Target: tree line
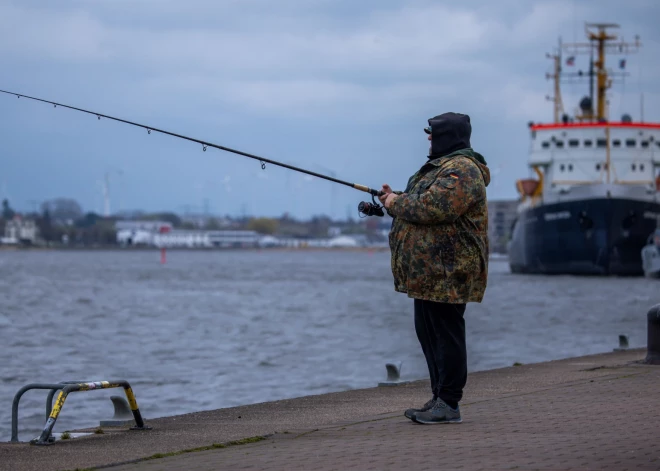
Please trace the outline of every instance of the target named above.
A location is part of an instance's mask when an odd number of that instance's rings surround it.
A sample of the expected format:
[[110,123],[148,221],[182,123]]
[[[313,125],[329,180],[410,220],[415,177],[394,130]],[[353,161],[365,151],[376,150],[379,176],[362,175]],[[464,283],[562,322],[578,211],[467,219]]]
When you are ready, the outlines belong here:
[[[207,217],[194,222],[173,212],[162,212],[150,213],[135,211],[129,214],[106,217],[94,212],[85,212],[77,201],[69,198],[57,198],[42,203],[39,210],[21,214],[21,218],[34,220],[39,230],[39,238],[47,245],[71,244],[78,245],[116,245],[117,241],[115,222],[119,220],[155,220],[167,222],[177,229],[202,229],[209,230],[236,229],[253,230],[264,235],[273,235],[285,237],[306,238],[327,237],[331,227],[338,226],[343,234],[365,234],[372,237],[379,228],[380,218],[371,218],[360,220],[335,221],[324,215],[313,216],[307,221],[297,220],[285,214],[279,218],[259,217]],[[2,203],[2,209],[0,221],[0,234],[4,234],[4,225],[18,214],[6,198]]]

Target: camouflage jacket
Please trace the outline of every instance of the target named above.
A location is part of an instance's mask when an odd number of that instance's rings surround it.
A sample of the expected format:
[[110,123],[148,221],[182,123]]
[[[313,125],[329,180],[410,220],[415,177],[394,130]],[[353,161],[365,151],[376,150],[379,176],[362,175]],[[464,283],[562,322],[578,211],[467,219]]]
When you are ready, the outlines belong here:
[[388,212],[394,219],[389,237],[392,269],[396,291],[406,293],[412,298],[449,303],[481,302],[487,285],[488,259],[488,219],[486,187],[490,181],[490,172],[481,155],[468,148],[427,162],[409,181],[407,187],[391,205]]

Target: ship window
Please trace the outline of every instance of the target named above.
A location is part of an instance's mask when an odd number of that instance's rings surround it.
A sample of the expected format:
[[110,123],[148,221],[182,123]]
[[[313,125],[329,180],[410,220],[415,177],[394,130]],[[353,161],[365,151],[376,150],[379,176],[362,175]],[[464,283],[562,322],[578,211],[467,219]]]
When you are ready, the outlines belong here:
[[644,164],[640,164],[640,171],[644,171]]
[[565,166],[566,165],[562,164],[560,166],[560,171],[564,172],[563,171],[565,170]]
[[635,171],[636,169],[636,164],[634,163],[631,165],[632,171]]
[[607,140],[605,139],[597,139],[597,147],[606,147],[607,145]]
[[626,143],[626,147],[635,147],[636,143],[635,139],[628,139],[624,142]]
[[558,140],[557,140],[555,144],[556,144],[556,147],[561,148],[563,148],[564,144],[564,141]]
[[587,147],[591,147],[593,145],[593,141],[591,140],[585,140],[584,142],[584,146]]
[[649,144],[649,142],[647,141],[641,141],[641,147],[644,148],[648,148]]
[[544,141],[544,143],[543,141],[541,145],[542,147],[543,148],[548,148],[550,144],[549,143],[548,141]]
[[613,147],[620,147],[621,145],[621,141],[618,139],[614,139],[612,142]]
[[660,146],[660,141],[657,141],[656,144],[659,148]]
[[573,171],[573,165],[571,164],[568,165],[568,170],[571,171]]
[[572,139],[568,141],[570,147],[578,147],[579,143],[579,140],[575,139]]

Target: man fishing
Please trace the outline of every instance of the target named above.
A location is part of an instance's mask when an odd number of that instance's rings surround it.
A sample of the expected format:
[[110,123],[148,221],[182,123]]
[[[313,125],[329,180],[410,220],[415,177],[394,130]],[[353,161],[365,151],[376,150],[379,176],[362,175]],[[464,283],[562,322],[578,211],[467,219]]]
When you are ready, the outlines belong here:
[[452,112],[442,114],[428,120],[429,126],[424,129],[431,143],[428,160],[409,180],[405,190],[395,192],[385,183],[379,199],[393,219],[389,240],[391,249],[391,263],[395,289],[414,299],[414,322],[417,335],[428,366],[433,397],[420,409],[407,409],[404,415],[415,422],[423,424],[458,423],[462,421],[459,405],[467,379],[467,358],[464,315],[467,302],[481,302],[487,285],[488,255],[488,218],[486,188],[490,181],[490,173],[483,156],[473,150],[470,145],[471,127],[469,116]]

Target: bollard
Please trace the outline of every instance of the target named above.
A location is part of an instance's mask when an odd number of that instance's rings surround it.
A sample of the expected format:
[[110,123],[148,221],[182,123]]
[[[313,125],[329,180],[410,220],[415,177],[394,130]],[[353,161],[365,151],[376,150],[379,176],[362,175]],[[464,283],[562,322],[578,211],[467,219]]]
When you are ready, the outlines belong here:
[[377,386],[395,386],[408,383],[411,381],[400,381],[400,374],[402,362],[395,363],[386,363],[387,379],[385,382],[379,382]]
[[111,396],[110,399],[112,401],[114,408],[114,414],[111,420],[100,420],[100,427],[133,425],[135,422],[132,412],[128,403],[122,396]]
[[645,361],[646,364],[660,365],[660,304],[657,304],[648,311],[647,318],[647,355]]
[[624,335],[619,335],[619,347],[612,350],[615,351],[624,351],[628,350],[629,346],[628,336]]
[[387,380],[390,381],[398,381],[400,378],[400,372],[402,364],[402,362],[398,362],[397,364],[387,363],[386,366],[387,376],[388,374]]

